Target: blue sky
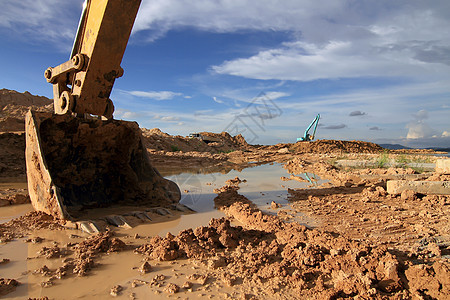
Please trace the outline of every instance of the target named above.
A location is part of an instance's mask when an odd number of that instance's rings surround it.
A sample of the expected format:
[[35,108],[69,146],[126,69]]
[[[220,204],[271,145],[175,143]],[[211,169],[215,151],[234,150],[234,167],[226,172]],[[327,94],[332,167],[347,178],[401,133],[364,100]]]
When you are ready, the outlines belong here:
[[[137,121],[141,127],[160,129],[173,135],[187,135],[191,132],[202,131],[220,132],[226,129],[232,134],[241,133],[252,143],[267,144],[295,141],[318,113],[322,115],[316,138],[372,141],[379,143],[398,143],[412,147],[450,146],[450,1],[378,0],[319,1],[315,0],[252,1],[240,0],[203,1],[199,0],[143,0],[122,64],[126,74],[117,80],[111,96],[116,108],[115,118]],[[39,0],[0,0],[2,8],[0,12],[0,87],[52,97],[52,88],[44,79],[43,70],[68,60],[83,1]]]

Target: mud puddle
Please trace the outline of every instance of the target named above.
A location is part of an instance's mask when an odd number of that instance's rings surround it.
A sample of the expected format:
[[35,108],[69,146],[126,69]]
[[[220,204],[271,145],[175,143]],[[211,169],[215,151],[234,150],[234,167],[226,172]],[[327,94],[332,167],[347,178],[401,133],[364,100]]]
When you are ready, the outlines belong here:
[[[246,168],[240,171],[233,170],[225,174],[221,173],[215,173],[203,174],[200,169],[198,173],[184,173],[165,177],[179,184],[182,195],[181,203],[198,212],[211,212],[215,210],[213,200],[216,196],[213,190],[222,186],[226,180],[238,177],[243,181],[240,185],[239,193],[246,197],[259,207],[258,208],[266,213],[273,214],[277,213],[279,208],[290,209],[288,198],[288,189],[305,188],[318,186],[329,181],[322,179],[318,176],[312,173],[292,174],[288,173],[280,163],[272,163]],[[308,219],[303,215],[298,213],[290,217],[291,221],[298,221],[306,225],[315,226],[316,222],[312,219]],[[271,207],[273,201],[280,207],[275,208]]]
[[31,204],[21,204],[19,205],[13,205],[2,207],[0,209],[0,224],[7,222],[13,219],[23,215],[29,212],[34,210]]
[[[96,261],[97,266],[84,277],[69,274],[67,278],[53,281],[51,286],[46,286],[47,276],[36,272],[45,266],[54,271],[62,266],[65,258],[73,256],[73,252],[66,257],[49,259],[41,257],[37,257],[37,253],[45,247],[57,246],[69,249],[68,244],[82,242],[88,235],[76,230],[65,229],[63,230],[35,230],[28,238],[38,237],[43,240],[37,243],[28,242],[24,239],[18,239],[0,246],[0,258],[6,258],[10,261],[1,268],[2,277],[16,279],[21,283],[14,292],[8,294],[8,298],[17,299],[46,296],[52,299],[67,299],[88,298],[111,299],[110,291],[113,287],[119,285],[118,298],[161,299],[173,296],[192,299],[210,297],[224,298],[235,293],[231,287],[211,280],[199,283],[192,279],[196,273],[205,273],[205,266],[192,260],[179,260],[175,262],[162,262],[150,261],[152,268],[148,274],[143,274],[138,270],[144,262],[142,256],[135,254],[130,250],[100,256]],[[215,209],[213,199],[218,195],[212,191],[222,186],[226,180],[238,177],[245,181],[240,184],[240,192],[247,197],[263,210],[273,214],[290,207],[287,200],[287,188],[304,188],[310,186],[319,185],[325,181],[312,174],[292,175],[299,178],[286,180],[292,176],[279,164],[268,164],[237,171],[232,171],[226,174],[217,173],[203,174],[184,173],[167,177],[179,185],[182,192],[181,203],[196,211],[196,213],[188,214],[176,211],[167,216],[152,215],[152,222],[142,224],[131,229],[119,228],[114,229],[115,235],[132,248],[149,242],[151,237],[158,235],[164,237],[169,233],[176,235],[183,230],[207,225],[212,218],[220,218],[226,216],[223,212]],[[0,208],[0,222],[4,222],[33,210],[30,204]],[[186,281],[191,281],[192,287],[182,288],[175,296],[165,288],[169,286],[183,286]],[[271,209],[272,201],[280,204],[281,208]]]

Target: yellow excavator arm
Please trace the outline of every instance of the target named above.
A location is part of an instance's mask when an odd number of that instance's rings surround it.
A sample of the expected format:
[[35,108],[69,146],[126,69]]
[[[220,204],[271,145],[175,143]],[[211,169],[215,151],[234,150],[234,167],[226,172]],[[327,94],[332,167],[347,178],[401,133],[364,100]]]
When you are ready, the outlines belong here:
[[[123,71],[120,65],[141,0],[87,0],[81,17],[70,60],[56,67],[46,69],[45,74],[47,81],[53,84],[55,114],[34,112],[30,111],[26,117],[26,157],[28,189],[33,207],[61,219],[80,220],[91,219],[90,212],[96,208],[121,214],[131,210],[128,214],[142,215],[141,213],[156,206],[176,205],[181,196],[179,188],[174,182],[164,179],[151,164],[142,140],[142,134],[137,123],[117,120],[113,119],[114,106],[109,98],[115,79],[122,75]],[[94,232],[99,229],[94,225],[88,232]],[[102,116],[94,119],[88,115]],[[111,217],[106,220],[118,220]]]
[[139,7],[141,0],[89,0],[84,3],[83,10],[73,47],[70,60],[56,67],[47,69],[44,74],[47,81],[53,84],[54,104],[55,113],[62,114],[73,112],[79,114],[90,114],[112,118],[114,107],[112,102],[109,98],[115,79],[123,75],[123,70],[120,66]]

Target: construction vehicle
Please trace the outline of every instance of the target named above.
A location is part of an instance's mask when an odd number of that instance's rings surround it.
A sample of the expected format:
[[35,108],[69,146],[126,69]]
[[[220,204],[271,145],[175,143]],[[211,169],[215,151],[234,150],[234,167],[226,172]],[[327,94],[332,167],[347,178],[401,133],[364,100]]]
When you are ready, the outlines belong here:
[[164,179],[150,163],[146,149],[143,145],[141,132],[137,123],[113,119],[114,105],[109,98],[115,79],[123,75],[123,70],[120,65],[141,0],[87,0],[84,6],[72,51],[69,60],[56,67],[47,69],[44,75],[49,83],[53,84],[54,106],[54,114],[29,111],[26,117],[26,157],[28,188],[33,207],[57,218],[76,221],[85,219],[91,209],[98,208],[119,212],[143,210],[148,207],[166,206],[179,203],[181,192],[174,182]]
[[204,134],[198,133],[190,133],[188,137],[191,139],[195,138],[196,139],[200,140],[208,144],[209,143],[217,143],[222,142],[222,140],[216,137],[210,136]]
[[[314,139],[317,127],[319,122],[320,116],[320,114],[317,114],[317,115],[309,125],[305,131],[303,136],[299,138],[297,138],[297,142],[302,141],[311,141]],[[309,133],[311,127],[312,127],[314,126],[313,132],[311,136]]]

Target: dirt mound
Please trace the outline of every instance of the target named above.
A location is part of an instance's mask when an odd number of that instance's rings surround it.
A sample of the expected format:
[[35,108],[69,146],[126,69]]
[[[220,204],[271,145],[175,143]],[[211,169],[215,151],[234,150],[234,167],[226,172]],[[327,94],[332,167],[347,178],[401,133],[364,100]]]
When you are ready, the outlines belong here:
[[116,252],[124,250],[127,248],[126,244],[121,240],[113,236],[112,232],[106,231],[108,232],[99,233],[88,238],[75,246],[75,261],[67,265],[67,268],[73,269],[73,273],[79,276],[84,276],[89,270],[95,266],[94,262],[94,258],[100,253],[105,253]]
[[296,153],[377,153],[381,152],[385,149],[377,144],[368,142],[358,141],[329,140],[316,140],[318,141],[306,142],[298,142],[290,146],[288,149]]
[[225,153],[244,148],[250,147],[242,136],[241,134],[234,137],[225,132],[219,133],[221,134],[206,132],[201,132],[199,137],[194,137],[172,136],[163,132],[157,128],[151,129],[141,128],[144,139],[144,145],[149,149],[158,151],[177,152],[179,151],[184,152],[198,152],[221,153]]
[[28,233],[34,230],[42,229],[59,230],[64,228],[62,224],[64,224],[64,221],[59,221],[54,218],[53,217],[42,212],[30,212],[18,218],[12,220],[6,223],[0,224],[0,242],[7,242],[16,238],[19,238],[24,236]]
[[226,195],[238,201],[232,204],[220,202],[227,215],[239,221],[244,226],[231,226],[229,219],[212,219],[209,225],[182,231],[176,236],[169,234],[164,238],[156,236],[147,243],[136,249],[136,253],[141,254],[151,259],[164,261],[185,258],[201,260],[210,271],[206,274],[196,274],[212,280],[219,280],[236,289],[241,289],[258,298],[269,298],[282,297],[300,299],[330,299],[347,298],[376,299],[403,299],[415,297],[444,299],[450,295],[449,284],[449,264],[444,261],[420,261],[409,259],[405,253],[395,253],[383,245],[379,245],[347,239],[341,236],[317,230],[311,230],[297,223],[285,223],[276,216],[264,214],[256,208],[246,203],[246,198],[227,188],[223,195],[219,194],[218,198]]
[[15,290],[16,288],[20,283],[14,279],[12,279],[0,278],[0,296],[3,296]]
[[25,180],[26,167],[25,166],[25,134],[4,133],[0,133],[0,181],[3,181],[8,178],[20,178]]
[[16,91],[4,89],[0,89],[0,132],[24,131],[24,119],[26,112],[30,109],[36,111],[49,112],[53,111],[53,100],[47,98],[42,96],[37,96],[33,95],[28,92],[20,93]]

